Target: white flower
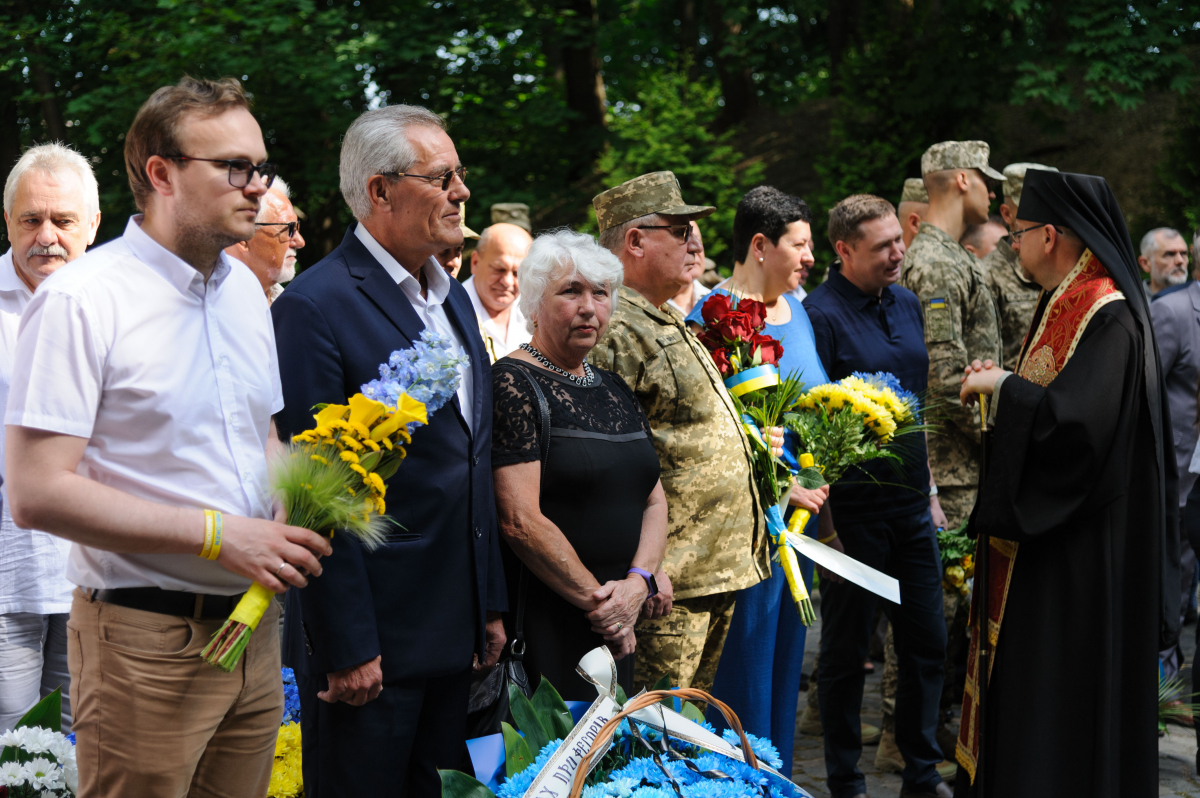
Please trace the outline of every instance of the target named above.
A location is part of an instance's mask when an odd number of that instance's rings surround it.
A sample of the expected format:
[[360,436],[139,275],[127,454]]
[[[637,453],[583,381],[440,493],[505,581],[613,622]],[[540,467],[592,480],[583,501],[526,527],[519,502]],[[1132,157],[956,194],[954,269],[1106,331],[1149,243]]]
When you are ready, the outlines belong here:
[[25,728],[25,734],[21,747],[29,753],[49,753],[56,742],[56,737],[62,737],[58,733],[38,727]]
[[8,762],[0,766],[0,786],[18,786],[24,784],[25,778],[21,763],[17,762]]
[[20,728],[12,729],[0,735],[0,747],[5,747],[9,746],[22,747],[27,729],[23,727]]
[[44,758],[39,757],[25,764],[23,768],[23,774],[30,785],[36,789],[59,789],[64,786],[62,779],[63,771],[58,765]]
[[78,772],[73,752],[68,762],[64,763],[63,770],[65,784],[72,794],[78,793]]

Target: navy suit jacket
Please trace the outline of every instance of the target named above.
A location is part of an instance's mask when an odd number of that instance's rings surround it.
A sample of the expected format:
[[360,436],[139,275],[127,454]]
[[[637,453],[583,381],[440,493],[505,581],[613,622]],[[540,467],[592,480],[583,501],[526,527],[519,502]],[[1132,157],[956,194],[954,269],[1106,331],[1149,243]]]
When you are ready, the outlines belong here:
[[[465,343],[473,374],[472,427],[464,423],[457,396],[414,432],[404,462],[387,484],[387,513],[398,522],[381,548],[369,553],[347,534],[334,534],[332,555],[322,559],[323,573],[302,589],[291,588],[287,593],[283,652],[286,664],[314,678],[380,657],[385,680],[435,676],[464,671],[471,665],[472,653],[483,654],[486,611],[506,609],[490,460],[492,433],[492,382],[489,362],[468,293],[453,279],[444,309]],[[275,418],[282,440],[313,426],[313,406],[319,403],[342,403],[378,374],[394,350],[411,348],[425,327],[403,290],[355,236],[353,225],[338,248],[298,276],[272,306],[285,406]]]

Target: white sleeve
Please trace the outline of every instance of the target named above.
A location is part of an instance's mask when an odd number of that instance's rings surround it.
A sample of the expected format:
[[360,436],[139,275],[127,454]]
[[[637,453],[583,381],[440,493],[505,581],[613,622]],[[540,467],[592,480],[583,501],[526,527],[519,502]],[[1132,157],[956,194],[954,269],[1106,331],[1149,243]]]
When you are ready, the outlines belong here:
[[93,325],[77,299],[69,295],[45,288],[34,295],[22,317],[14,360],[5,423],[85,438],[91,437],[102,393],[104,360]]
[[274,331],[273,318],[269,302],[266,313],[269,333],[269,375],[272,397],[270,404],[272,417],[283,410],[285,404],[283,398],[277,348]]

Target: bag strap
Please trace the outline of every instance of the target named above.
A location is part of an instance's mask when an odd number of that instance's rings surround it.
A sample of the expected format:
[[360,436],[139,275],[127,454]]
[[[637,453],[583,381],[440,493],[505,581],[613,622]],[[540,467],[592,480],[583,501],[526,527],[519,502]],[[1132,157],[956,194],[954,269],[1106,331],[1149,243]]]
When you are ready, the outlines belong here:
[[[532,388],[538,405],[539,443],[541,459],[541,479],[540,490],[544,490],[546,469],[550,443],[550,412],[547,400],[539,384],[526,367],[515,362],[493,366],[502,370],[520,373]],[[523,624],[527,594],[527,567],[522,562],[520,571],[518,593],[518,603],[514,627],[514,638],[510,645],[510,653],[513,659],[521,660],[525,649],[525,643],[523,637]]]

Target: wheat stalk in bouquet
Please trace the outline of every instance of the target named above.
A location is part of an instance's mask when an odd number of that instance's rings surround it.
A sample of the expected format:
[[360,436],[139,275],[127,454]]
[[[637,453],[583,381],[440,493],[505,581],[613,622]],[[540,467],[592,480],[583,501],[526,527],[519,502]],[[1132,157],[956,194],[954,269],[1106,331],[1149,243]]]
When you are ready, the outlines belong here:
[[[369,552],[383,544],[392,521],[386,515],[386,480],[395,474],[406,454],[402,444],[411,444],[411,433],[456,394],[460,380],[459,367],[469,365],[468,358],[446,337],[427,329],[412,348],[393,352],[387,363],[380,365],[380,378],[362,386],[362,392],[349,398],[346,405],[318,405],[314,427],[294,436],[272,471],[272,493],[281,500],[287,512],[287,522],[333,538],[336,531],[355,537]],[[256,581],[201,654],[206,662],[227,672],[235,668],[274,594]]]

